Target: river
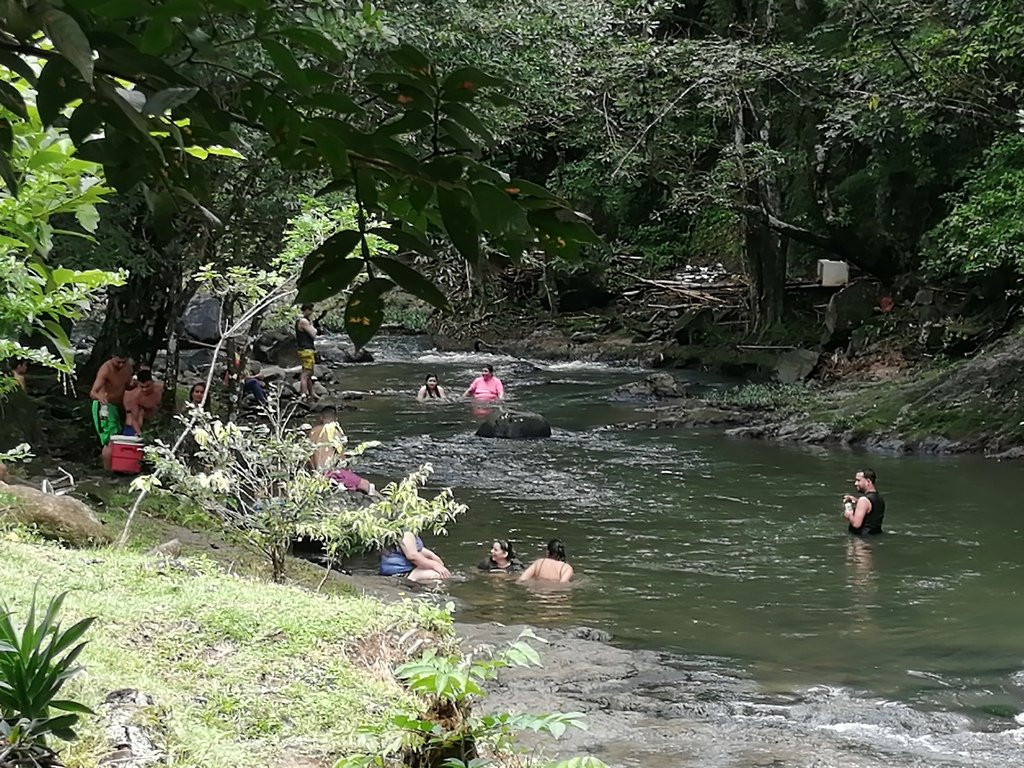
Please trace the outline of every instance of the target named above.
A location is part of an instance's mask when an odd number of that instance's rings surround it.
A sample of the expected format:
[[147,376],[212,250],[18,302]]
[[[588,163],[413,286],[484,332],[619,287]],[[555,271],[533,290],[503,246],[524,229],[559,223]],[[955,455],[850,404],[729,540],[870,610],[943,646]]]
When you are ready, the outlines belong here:
[[[498,356],[433,352],[417,338],[386,338],[376,345],[377,363],[339,368],[342,389],[379,391],[340,416],[351,438],[380,440],[384,445],[363,457],[360,469],[374,477],[395,477],[429,460],[436,484],[451,486],[470,512],[453,526],[447,539],[427,541],[463,579],[448,586],[461,605],[459,619],[556,626],[590,626],[609,631],[620,646],[670,652],[751,679],[767,702],[807,696],[846,701],[854,725],[869,711],[892,705],[912,714],[927,738],[954,731],[964,736],[936,749],[938,763],[981,749],[997,764],[1024,764],[1021,735],[1024,723],[1024,513],[1019,496],[1024,466],[969,457],[941,458],[868,454],[731,439],[712,431],[624,429],[614,426],[650,419],[650,405],[613,401],[614,388],[643,377],[644,371],[593,364],[532,362]],[[526,442],[476,439],[473,409],[465,402],[418,404],[412,395],[429,372],[458,396],[484,363],[493,363],[510,396],[509,406],[543,412],[555,428],[552,439]],[[537,591],[474,570],[495,538],[510,538],[524,561],[533,559],[552,535],[562,539],[580,578],[568,589]],[[840,495],[850,491],[856,469],[873,466],[887,501],[886,535],[870,542],[850,538],[840,515]],[[682,371],[677,377],[709,388],[726,383]]]

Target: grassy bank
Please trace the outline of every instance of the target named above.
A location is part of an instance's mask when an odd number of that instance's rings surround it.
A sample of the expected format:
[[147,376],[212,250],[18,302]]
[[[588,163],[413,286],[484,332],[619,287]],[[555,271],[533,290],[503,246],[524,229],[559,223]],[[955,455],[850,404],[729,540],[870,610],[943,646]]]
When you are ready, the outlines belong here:
[[[68,693],[96,710],[110,691],[129,687],[151,695],[156,705],[144,716],[170,766],[224,766],[328,765],[352,744],[352,731],[357,725],[383,719],[407,695],[395,682],[390,670],[413,650],[414,637],[426,631],[447,633],[445,614],[422,604],[387,604],[354,595],[316,594],[307,589],[224,572],[222,565],[202,556],[173,560],[113,549],[77,551],[35,541],[16,531],[7,531],[0,542],[0,580],[3,596],[22,618],[35,587],[45,597],[68,589],[64,625],[86,616],[99,617],[87,636],[90,642],[80,660],[86,671],[72,682]],[[94,766],[106,751],[101,718],[88,718],[79,742],[62,751],[69,767]]]

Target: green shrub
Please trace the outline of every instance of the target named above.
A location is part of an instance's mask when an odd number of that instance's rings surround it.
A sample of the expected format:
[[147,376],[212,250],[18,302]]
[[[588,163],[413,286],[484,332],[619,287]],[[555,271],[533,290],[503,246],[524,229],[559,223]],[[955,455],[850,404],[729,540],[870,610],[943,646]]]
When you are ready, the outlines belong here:
[[[495,678],[502,668],[540,666],[539,655],[522,637],[535,637],[528,630],[502,652],[485,659],[440,655],[434,650],[427,650],[419,660],[399,666],[394,672],[418,698],[419,711],[399,713],[383,728],[366,729],[368,752],[339,760],[334,768],[369,768],[401,765],[413,768],[480,768],[497,764],[482,754],[487,753],[500,758],[516,754],[515,735],[524,730],[546,733],[558,739],[570,726],[586,730],[582,713],[553,713],[542,715],[502,713],[477,717],[470,711],[474,700],[485,695],[484,682]],[[583,757],[555,763],[539,763],[547,768],[606,768],[605,764],[595,758]]]
[[94,714],[89,708],[76,701],[57,698],[64,684],[82,669],[74,664],[86,644],[80,641],[95,619],[85,618],[64,631],[57,620],[67,593],[62,593],[51,599],[41,619],[37,622],[37,603],[35,593],[23,628],[16,627],[6,604],[0,605],[0,765],[56,765],[55,754],[49,744],[53,736],[70,742],[77,738],[75,729],[81,714]]

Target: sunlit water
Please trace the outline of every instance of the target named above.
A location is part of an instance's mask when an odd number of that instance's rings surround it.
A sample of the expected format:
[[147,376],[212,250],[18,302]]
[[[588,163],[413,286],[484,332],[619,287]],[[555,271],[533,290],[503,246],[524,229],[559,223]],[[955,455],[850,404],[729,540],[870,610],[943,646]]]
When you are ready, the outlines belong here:
[[[622,429],[611,425],[650,419],[649,405],[612,401],[615,387],[642,377],[643,371],[575,363],[534,363],[491,355],[444,354],[425,350],[415,338],[382,341],[375,364],[341,368],[341,389],[380,391],[340,417],[352,438],[382,440],[383,447],[365,455],[359,468],[376,479],[395,477],[429,460],[437,485],[450,485],[470,510],[445,539],[427,541],[463,579],[448,586],[463,607],[459,618],[543,625],[585,625],[606,629],[621,644],[708,658],[756,681],[766,696],[843,696],[853,700],[899,702],[921,712],[956,714],[972,730],[996,732],[1018,728],[1024,708],[1024,508],[1021,499],[1023,465],[968,457],[936,458],[871,455],[730,439],[714,432]],[[510,406],[542,412],[554,426],[554,437],[539,442],[476,439],[476,417],[466,402],[418,404],[413,395],[427,373],[437,373],[452,395],[460,394],[484,362],[493,362],[510,395]],[[536,590],[474,571],[494,538],[510,538],[525,561],[534,558],[552,535],[563,539],[580,579],[568,590]],[[885,536],[868,542],[848,537],[838,508],[857,467],[873,466],[888,504]],[[679,373],[701,386],[721,386],[719,382]]]

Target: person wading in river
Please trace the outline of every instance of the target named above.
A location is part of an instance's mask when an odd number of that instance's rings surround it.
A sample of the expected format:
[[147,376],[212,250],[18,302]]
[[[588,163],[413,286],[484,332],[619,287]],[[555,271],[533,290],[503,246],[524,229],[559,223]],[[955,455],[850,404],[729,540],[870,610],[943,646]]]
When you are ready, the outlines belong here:
[[883,533],[882,525],[885,512],[885,501],[876,488],[876,473],[871,469],[865,469],[856,473],[854,483],[860,496],[844,495],[843,499],[846,506],[844,516],[849,522],[849,533],[857,535],[874,535]]
[[516,581],[521,582],[535,580],[540,581],[567,582],[571,580],[574,574],[574,568],[566,562],[566,555],[563,543],[558,539],[552,539],[547,546],[547,556],[535,560]]

